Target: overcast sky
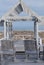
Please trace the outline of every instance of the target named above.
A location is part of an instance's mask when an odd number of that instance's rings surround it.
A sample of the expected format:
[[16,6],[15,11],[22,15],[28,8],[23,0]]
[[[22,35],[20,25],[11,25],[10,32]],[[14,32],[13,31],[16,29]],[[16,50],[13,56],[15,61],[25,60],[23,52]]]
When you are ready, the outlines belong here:
[[[23,0],[28,7],[29,7],[37,13],[37,14],[42,16],[43,15],[44,17],[44,0]],[[16,4],[19,0],[0,0],[0,17],[6,13],[6,11],[7,13],[9,9]],[[17,22],[16,26],[20,28],[21,26],[22,29],[26,29],[24,28],[27,27],[28,24],[28,26],[27,30],[31,25],[27,23],[24,24],[23,22],[21,23],[19,24],[21,25],[17,25],[20,23]],[[23,24],[24,27],[22,27]],[[44,27],[41,28],[44,29]],[[33,26],[32,27],[33,29]]]
[[[27,5],[29,7],[40,15],[44,15],[44,0],[23,0]],[[0,0],[0,16],[1,16],[6,12],[20,0]]]

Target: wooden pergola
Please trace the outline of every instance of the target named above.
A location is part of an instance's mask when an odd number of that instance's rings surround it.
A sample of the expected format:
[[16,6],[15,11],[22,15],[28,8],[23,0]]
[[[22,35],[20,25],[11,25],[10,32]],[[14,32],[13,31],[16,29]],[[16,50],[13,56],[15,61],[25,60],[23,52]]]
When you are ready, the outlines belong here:
[[[4,22],[4,37],[6,40],[7,36],[9,36],[9,32],[7,32],[7,25],[5,24],[8,24],[8,27],[10,25],[9,29],[10,28],[11,31],[12,29],[12,22],[20,21],[18,22],[23,21],[33,21],[34,23],[34,38],[36,39],[37,43],[37,48],[38,46],[38,37],[39,39],[38,34],[38,25],[39,23],[43,25],[44,24],[43,20],[44,22],[44,16],[40,16],[36,13],[33,11],[27,6],[26,5],[22,0],[18,0],[20,1],[14,6],[12,6],[14,7],[10,9],[9,12],[8,12],[3,16],[0,18],[0,23]],[[27,15],[28,13],[28,16],[19,16],[20,13],[24,11]],[[9,38],[10,38],[11,37],[9,37]]]

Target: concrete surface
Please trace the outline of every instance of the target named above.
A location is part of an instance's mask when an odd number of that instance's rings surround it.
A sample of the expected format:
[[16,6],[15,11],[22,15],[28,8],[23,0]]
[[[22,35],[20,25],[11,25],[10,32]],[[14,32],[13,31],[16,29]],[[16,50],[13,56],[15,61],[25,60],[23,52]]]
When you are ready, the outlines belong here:
[[[29,63],[29,62],[28,63],[20,62],[20,63],[9,63],[9,64],[7,64],[7,65],[44,65],[44,63]],[[5,65],[6,65],[6,64]]]

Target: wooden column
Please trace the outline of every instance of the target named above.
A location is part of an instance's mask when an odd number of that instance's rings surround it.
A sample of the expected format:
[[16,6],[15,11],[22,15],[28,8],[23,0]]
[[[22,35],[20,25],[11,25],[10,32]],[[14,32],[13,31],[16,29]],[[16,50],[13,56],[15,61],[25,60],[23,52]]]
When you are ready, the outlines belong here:
[[7,31],[6,26],[7,28],[6,23],[6,21],[4,21],[4,38],[8,37],[7,36]]
[[39,41],[38,32],[38,21],[35,21],[34,24],[34,37],[36,41],[37,49],[37,56],[39,60],[39,44],[38,39]]
[[9,40],[12,36],[12,23],[10,21],[8,24],[8,30]]

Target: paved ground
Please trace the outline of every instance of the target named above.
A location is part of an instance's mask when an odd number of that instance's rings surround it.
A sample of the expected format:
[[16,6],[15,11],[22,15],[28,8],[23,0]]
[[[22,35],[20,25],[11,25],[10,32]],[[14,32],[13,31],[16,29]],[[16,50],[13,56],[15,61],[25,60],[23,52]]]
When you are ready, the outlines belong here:
[[44,65],[44,61],[38,61],[36,62],[32,61],[28,62],[30,61],[26,61],[22,62],[24,61],[20,61],[10,62],[9,61],[1,65]]
[[13,63],[15,64],[11,63],[10,63],[6,65],[44,65],[44,63],[31,63],[27,62],[29,63]]

